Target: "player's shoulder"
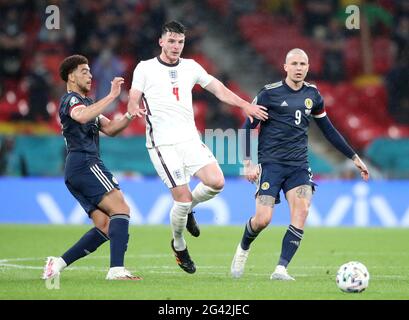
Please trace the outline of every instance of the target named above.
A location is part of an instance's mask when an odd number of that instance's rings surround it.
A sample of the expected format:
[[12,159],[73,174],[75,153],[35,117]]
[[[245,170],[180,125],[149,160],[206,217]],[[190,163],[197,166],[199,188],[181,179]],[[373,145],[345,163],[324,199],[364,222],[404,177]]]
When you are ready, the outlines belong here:
[[262,96],[267,95],[269,96],[274,93],[277,89],[282,88],[283,84],[283,82],[281,81],[277,81],[279,82],[270,83],[263,86],[261,90],[257,93],[257,96],[261,97]]
[[140,66],[144,66],[148,65],[155,64],[159,63],[158,59],[155,57],[150,59],[144,60],[140,60],[137,65]]
[[308,88],[309,88],[314,91],[315,91],[319,92],[318,91],[317,85],[306,81],[304,81],[304,85]]
[[304,81],[304,84],[306,88],[312,92],[317,96],[321,96],[321,95],[316,84],[314,84]]
[[78,92],[72,91],[70,91],[66,93],[67,97],[76,97],[80,99],[82,99],[82,97]]
[[136,67],[139,68],[143,68],[151,66],[159,63],[157,58],[156,57],[149,59],[145,60],[141,60],[138,62]]
[[270,83],[265,85],[262,90],[273,90],[279,88],[283,86],[283,81],[277,81],[279,82]]
[[179,65],[182,66],[195,66],[200,65],[197,61],[191,58],[180,58]]
[[192,58],[188,58],[182,57],[184,58],[180,57],[179,60],[180,63],[198,63]]
[[199,75],[205,72],[207,73],[206,69],[198,62],[194,59],[192,58],[180,58],[178,66],[179,69],[184,70],[184,72],[187,72],[191,74],[192,75]]
[[83,101],[83,99],[80,94],[71,91],[64,94],[61,99],[61,104],[63,105],[67,105],[72,106],[76,104],[84,102]]

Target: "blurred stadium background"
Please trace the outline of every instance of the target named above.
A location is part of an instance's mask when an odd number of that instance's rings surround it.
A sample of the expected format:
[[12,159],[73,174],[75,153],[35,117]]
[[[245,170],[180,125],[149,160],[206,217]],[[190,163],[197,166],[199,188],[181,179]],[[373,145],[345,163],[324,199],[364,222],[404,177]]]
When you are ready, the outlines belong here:
[[[104,0],[58,1],[0,0],[0,194],[2,201],[0,223],[86,223],[87,218],[65,187],[62,177],[65,153],[58,117],[59,99],[66,87],[58,75],[59,62],[67,55],[79,53],[88,56],[93,76],[93,97],[99,99],[109,92],[109,81],[115,76],[125,76],[126,84],[120,99],[108,108],[106,116],[113,117],[126,112],[127,96],[133,70],[137,63],[160,53],[157,41],[161,24],[168,20],[177,18],[189,28],[184,57],[193,58],[240,96],[250,101],[264,84],[275,82],[283,78],[282,66],[286,52],[295,46],[304,49],[310,57],[310,71],[307,80],[318,85],[331,120],[367,163],[371,171],[371,181],[367,184],[361,182],[352,164],[330,146],[313,124],[310,130],[310,162],[318,187],[308,224],[319,226],[409,226],[409,65],[409,2],[396,0],[365,1],[353,0],[260,0],[256,1],[230,0],[179,1],[175,0]],[[101,153],[105,163],[116,175],[132,208],[134,224],[167,224],[171,199],[164,185],[156,176],[145,148],[144,119],[133,121],[120,137],[112,138],[101,137]],[[242,224],[253,211],[253,187],[240,177],[240,164],[221,164],[227,179],[225,190],[220,196],[199,208],[198,221],[209,224]],[[194,108],[198,130],[239,128],[244,119],[240,109],[225,106],[212,96],[199,88],[194,88]],[[360,29],[348,30],[345,26],[346,17],[345,8],[353,3],[360,8]],[[58,6],[60,15],[60,30],[46,29],[46,8],[49,4]],[[273,220],[275,224],[288,224],[287,204],[281,204]]]

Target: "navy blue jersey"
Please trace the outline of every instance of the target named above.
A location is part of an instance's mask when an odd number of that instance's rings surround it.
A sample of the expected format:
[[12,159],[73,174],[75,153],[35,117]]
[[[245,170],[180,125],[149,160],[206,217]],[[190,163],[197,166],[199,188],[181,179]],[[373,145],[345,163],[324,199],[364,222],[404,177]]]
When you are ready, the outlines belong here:
[[284,81],[266,85],[256,96],[255,103],[267,107],[269,118],[265,121],[261,121],[260,127],[258,149],[258,155],[259,163],[277,163],[289,165],[299,165],[308,162],[308,129],[310,122],[312,116],[318,117],[325,116],[324,102],[320,94],[314,85],[304,82],[303,86],[297,91],[290,88]]
[[71,118],[70,114],[73,108],[80,105],[88,106],[94,103],[89,97],[83,97],[79,94],[74,92],[69,92],[62,97],[60,103],[59,115],[62,126],[62,133],[66,142],[67,153],[74,152],[84,152],[99,157],[99,119],[98,117],[93,120],[83,124],[80,123]]

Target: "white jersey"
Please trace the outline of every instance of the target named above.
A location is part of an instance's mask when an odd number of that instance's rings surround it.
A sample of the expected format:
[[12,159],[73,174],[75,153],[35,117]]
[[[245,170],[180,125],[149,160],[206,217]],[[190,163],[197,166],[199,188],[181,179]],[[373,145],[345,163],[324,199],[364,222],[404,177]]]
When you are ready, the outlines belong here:
[[180,58],[178,63],[174,65],[170,65],[156,57],[149,60],[141,61],[136,67],[133,75],[132,88],[137,90],[143,92],[143,102],[147,110],[146,121],[146,147],[151,148],[157,146],[175,144],[193,139],[199,137],[194,119],[194,114],[192,104],[192,89],[196,83],[203,87],[207,86],[213,79],[198,63],[191,59],[184,59]]

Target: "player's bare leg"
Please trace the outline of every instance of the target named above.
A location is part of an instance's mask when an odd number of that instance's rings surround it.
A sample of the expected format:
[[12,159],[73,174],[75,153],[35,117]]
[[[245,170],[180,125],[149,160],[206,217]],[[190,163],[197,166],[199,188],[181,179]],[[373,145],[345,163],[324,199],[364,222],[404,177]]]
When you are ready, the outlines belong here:
[[301,185],[290,190],[285,194],[290,208],[291,222],[286,233],[283,238],[282,247],[280,258],[277,266],[275,272],[271,275],[271,279],[278,280],[293,280],[295,279],[287,274],[287,267],[297,250],[303,237],[303,231],[309,208],[311,203],[312,195],[312,187],[308,185]]
[[312,187],[309,185],[303,185],[294,188],[290,190],[286,193],[286,197],[290,208],[291,224],[297,228],[303,230],[308,214],[311,203],[312,195]]
[[196,270],[194,263],[191,259],[186,244],[186,242],[183,236],[183,231],[186,226],[187,221],[192,202],[192,196],[188,185],[187,184],[170,189],[172,194],[174,201],[170,214],[170,219],[173,236],[171,243],[171,247],[175,255],[177,263],[185,272],[194,273]]
[[209,164],[198,170],[195,174],[201,181],[194,189],[192,192],[192,203],[190,211],[188,217],[186,228],[194,237],[198,237],[200,234],[200,229],[195,219],[193,209],[197,204],[211,199],[221,192],[223,188],[225,183],[223,174],[217,162],[214,162]]
[[262,230],[268,226],[271,221],[273,213],[274,208],[275,198],[271,196],[267,195],[258,195],[256,201],[256,213],[254,217],[249,219],[249,220],[246,224],[243,236],[241,241],[242,242],[238,244],[235,255],[234,255],[231,266],[231,273],[232,277],[237,278],[241,277],[244,272],[245,266],[249,253],[250,249],[250,245],[255,239]]
[[274,210],[275,198],[271,196],[267,195],[258,195],[256,199],[256,212],[255,216],[251,220],[251,226],[254,231],[258,233],[260,232],[270,224]]
[[91,218],[95,227],[99,229],[101,231],[106,235],[108,234],[109,226],[110,218],[109,220],[109,215],[102,211],[98,209],[95,209],[91,214]]

